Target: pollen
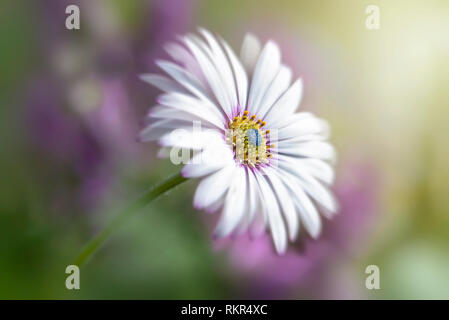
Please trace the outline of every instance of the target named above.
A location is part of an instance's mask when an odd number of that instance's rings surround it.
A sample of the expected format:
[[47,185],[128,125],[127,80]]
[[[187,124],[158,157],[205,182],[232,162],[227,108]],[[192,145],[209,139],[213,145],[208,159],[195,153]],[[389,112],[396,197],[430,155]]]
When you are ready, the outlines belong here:
[[269,130],[261,129],[267,124],[255,115],[250,116],[248,111],[244,111],[235,117],[233,119],[228,125],[228,129],[226,132],[226,140],[228,144],[232,146],[234,153],[235,160],[239,163],[254,167],[263,164],[268,163],[268,159],[272,158],[272,154],[270,150],[273,146],[269,144]]

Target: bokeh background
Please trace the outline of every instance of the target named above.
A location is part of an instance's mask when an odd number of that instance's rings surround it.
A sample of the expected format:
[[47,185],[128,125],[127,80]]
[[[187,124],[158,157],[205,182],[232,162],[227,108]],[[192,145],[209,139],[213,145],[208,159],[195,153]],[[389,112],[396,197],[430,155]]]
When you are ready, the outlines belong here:
[[[449,169],[449,93],[449,2],[444,0],[415,1],[345,0],[312,1],[222,0],[45,0],[41,1],[3,0],[0,4],[0,172],[0,299],[240,299],[255,298],[298,299],[302,298],[359,299],[449,299]],[[220,34],[239,52],[244,33],[252,32],[264,40],[272,38],[281,46],[283,58],[305,82],[305,95],[301,108],[328,119],[333,129],[332,140],[339,153],[335,191],[341,204],[340,215],[325,224],[323,236],[315,242],[305,236],[281,258],[274,253],[268,235],[252,241],[246,236],[214,242],[211,236],[214,217],[192,209],[192,196],[196,182],[190,181],[172,191],[131,219],[81,271],[81,290],[70,291],[65,288],[65,267],[72,262],[86,242],[108,222],[115,211],[159,180],[180,169],[157,157],[157,145],[138,143],[135,138],[142,125],[142,118],[152,105],[157,92],[136,77],[141,73],[156,71],[153,59],[165,57],[162,46],[178,34],[194,31],[200,25]],[[81,30],[65,29],[65,7],[70,4],[78,4],[81,11]],[[365,285],[365,267],[372,264],[380,267],[380,290],[366,290]],[[380,30],[368,30],[365,26],[367,5],[378,5],[380,9]]]

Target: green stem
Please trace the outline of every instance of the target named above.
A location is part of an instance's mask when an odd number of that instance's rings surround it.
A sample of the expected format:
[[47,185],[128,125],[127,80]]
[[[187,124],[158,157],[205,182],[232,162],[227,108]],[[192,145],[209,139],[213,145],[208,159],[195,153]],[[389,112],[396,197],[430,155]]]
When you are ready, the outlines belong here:
[[164,181],[147,191],[132,204],[121,212],[98,234],[85,246],[81,253],[75,261],[74,264],[81,268],[96,252],[100,248],[116,229],[117,229],[132,215],[169,190],[187,180],[179,173],[178,173],[171,176]]

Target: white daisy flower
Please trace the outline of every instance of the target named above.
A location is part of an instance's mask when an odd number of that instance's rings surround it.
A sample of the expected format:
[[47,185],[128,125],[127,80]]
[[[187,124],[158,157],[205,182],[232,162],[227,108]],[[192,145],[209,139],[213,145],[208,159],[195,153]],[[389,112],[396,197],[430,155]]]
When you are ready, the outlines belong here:
[[[258,39],[250,34],[245,36],[239,58],[224,40],[201,28],[198,35],[191,34],[179,38],[179,42],[169,44],[164,48],[175,62],[160,60],[156,62],[166,75],[146,74],[141,78],[163,91],[157,100],[158,104],[151,109],[148,115],[148,126],[142,130],[140,137],[142,141],[158,140],[166,152],[173,147],[196,150],[195,157],[181,170],[184,177],[202,179],[197,188],[194,198],[194,207],[208,211],[223,210],[214,234],[219,237],[246,231],[255,232],[266,229],[270,231],[277,253],[285,253],[289,239],[294,242],[303,227],[312,238],[319,237],[322,223],[319,212],[330,218],[337,210],[337,205],[329,188],[335,178],[331,164],[335,157],[335,151],[328,142],[329,128],[327,123],[308,112],[297,112],[302,96],[303,88],[302,80],[298,79],[291,83],[292,75],[290,68],[283,64],[278,46],[272,41],[268,41],[262,48]],[[219,155],[220,161],[204,161],[204,154]],[[203,130],[192,133],[192,122],[200,121]],[[183,136],[173,134],[173,129],[183,129]]]

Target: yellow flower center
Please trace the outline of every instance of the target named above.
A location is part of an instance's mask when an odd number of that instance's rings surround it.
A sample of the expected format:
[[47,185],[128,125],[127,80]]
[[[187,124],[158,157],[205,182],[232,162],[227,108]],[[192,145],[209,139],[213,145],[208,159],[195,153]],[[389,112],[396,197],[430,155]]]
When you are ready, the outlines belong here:
[[244,111],[244,113],[237,116],[229,123],[228,129],[226,132],[226,140],[229,145],[232,145],[236,161],[239,163],[254,167],[258,165],[268,163],[268,159],[272,157],[270,150],[275,145],[268,145],[270,131],[263,129],[266,123],[254,115],[249,116],[248,111]]

